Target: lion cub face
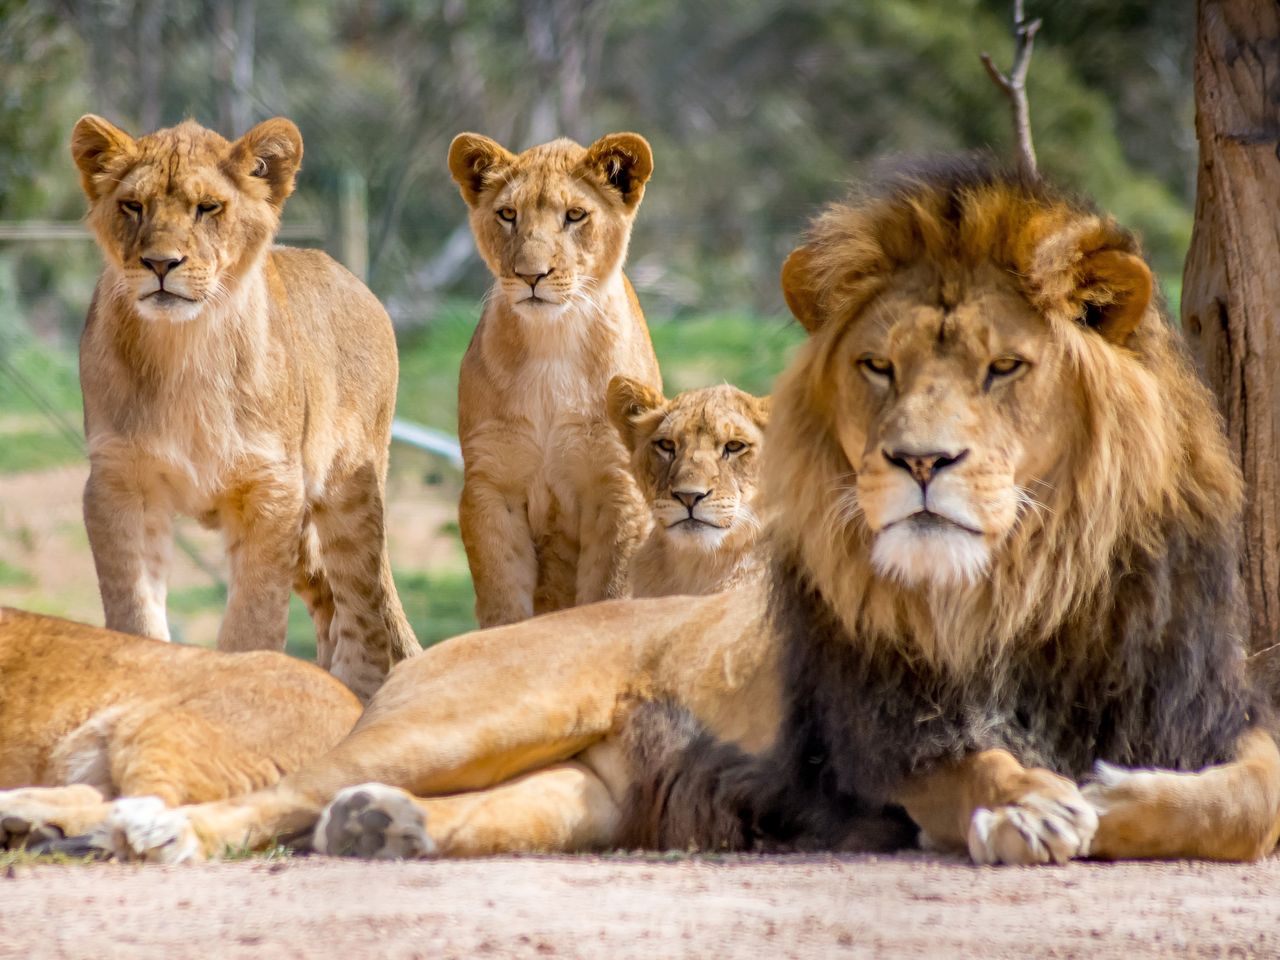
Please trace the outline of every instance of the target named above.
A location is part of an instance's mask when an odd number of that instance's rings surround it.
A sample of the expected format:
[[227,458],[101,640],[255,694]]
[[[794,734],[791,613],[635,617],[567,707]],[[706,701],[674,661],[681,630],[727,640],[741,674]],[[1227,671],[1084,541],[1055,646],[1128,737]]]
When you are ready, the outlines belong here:
[[87,115],[77,123],[72,136],[72,152],[91,206],[89,221],[107,261],[109,295],[130,304],[139,315],[152,322],[186,322],[200,317],[208,308],[235,298],[239,279],[253,267],[277,229],[281,207],[292,189],[302,154],[302,140],[295,125],[282,117],[263,122],[233,143],[191,121],[136,139],[99,117]]
[[716,549],[732,531],[757,529],[758,521],[754,507],[764,429],[768,416],[769,398],[757,398],[728,385],[685,391],[669,401],[640,382],[624,377],[614,377],[607,390],[610,417],[632,455],[632,470],[649,505],[657,528],[678,548],[707,551]]
[[454,139],[449,152],[449,167],[470,209],[471,224],[479,252],[496,278],[503,297],[517,314],[534,321],[555,319],[572,306],[592,307],[595,290],[623,264],[635,214],[653,166],[651,149],[643,137],[630,133],[610,134],[585,149],[564,138],[514,155],[489,138],[465,132]]

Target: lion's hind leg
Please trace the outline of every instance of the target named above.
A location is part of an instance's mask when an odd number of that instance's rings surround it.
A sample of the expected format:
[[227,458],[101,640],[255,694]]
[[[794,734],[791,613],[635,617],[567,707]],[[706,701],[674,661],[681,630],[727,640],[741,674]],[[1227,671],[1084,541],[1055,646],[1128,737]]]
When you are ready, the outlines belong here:
[[1192,773],[1150,769],[1128,769],[1099,763],[1094,780],[1084,788],[1084,795],[1099,814],[1099,826],[1089,853],[1102,859],[1149,859],[1192,858],[1229,861],[1252,861],[1272,853],[1280,836],[1280,752],[1270,732],[1255,727],[1237,741],[1236,760]]

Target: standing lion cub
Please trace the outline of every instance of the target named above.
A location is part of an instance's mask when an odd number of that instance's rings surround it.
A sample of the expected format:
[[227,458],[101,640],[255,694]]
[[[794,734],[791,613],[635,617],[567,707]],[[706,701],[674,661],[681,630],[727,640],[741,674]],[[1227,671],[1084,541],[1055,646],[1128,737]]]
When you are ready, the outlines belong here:
[[450,146],[449,167],[467,205],[478,250],[495,277],[495,285],[461,366],[459,389],[459,433],[466,467],[459,522],[475,586],[477,620],[486,627],[522,620],[538,613],[624,595],[627,560],[646,528],[645,506],[628,468],[627,455],[606,416],[605,393],[611,378],[622,373],[660,392],[660,374],[641,309],[622,268],[635,215],[654,164],[648,143],[635,133],[612,133],[586,148],[564,138],[514,155],[491,139],[464,132]]
[[385,546],[383,496],[397,375],[396,347],[387,313],[361,282],[321,252],[270,246],[303,154],[296,125],[280,117],[260,124],[233,143],[191,121],[138,139],[91,114],[77,122],[70,146],[91,206],[88,220],[107,261],[90,306],[79,359],[91,470],[84,497],[85,517],[108,628],[167,640],[166,585],[174,513],[191,515],[224,532],[229,553],[230,591],[217,645],[225,651],[283,647],[291,586],[306,600],[316,626],[319,662],[366,700],[394,663],[419,651],[395,590]]

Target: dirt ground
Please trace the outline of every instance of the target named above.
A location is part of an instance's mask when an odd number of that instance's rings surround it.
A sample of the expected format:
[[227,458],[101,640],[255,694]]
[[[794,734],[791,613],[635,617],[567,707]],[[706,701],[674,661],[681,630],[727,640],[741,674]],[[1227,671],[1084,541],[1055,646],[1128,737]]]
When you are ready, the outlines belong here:
[[811,958],[840,957],[1123,958],[1146,957],[1245,958],[1280,956],[1280,858],[1256,865],[1079,863],[1060,868],[974,868],[958,860],[914,853],[892,857],[816,857],[653,860],[638,858],[508,858],[460,862],[366,863],[313,857],[166,868],[126,865],[16,866],[0,878],[0,958],[266,958],[331,957],[343,960],[534,957],[591,958]]

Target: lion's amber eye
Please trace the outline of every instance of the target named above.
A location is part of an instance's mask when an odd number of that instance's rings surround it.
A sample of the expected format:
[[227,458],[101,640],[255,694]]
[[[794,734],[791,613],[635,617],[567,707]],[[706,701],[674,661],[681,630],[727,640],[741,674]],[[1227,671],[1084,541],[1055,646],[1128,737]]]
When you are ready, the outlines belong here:
[[739,453],[746,449],[748,445],[744,442],[737,440],[730,440],[724,444],[723,448],[726,456]]
[[120,201],[120,207],[123,211],[132,216],[139,216],[143,211],[143,206],[140,202],[133,200]]
[[1027,361],[1023,360],[1019,357],[1001,357],[987,365],[987,381],[983,386],[990,390],[992,381],[1013,375],[1027,365]]
[[587,211],[579,207],[569,209],[566,213],[566,221],[570,223],[576,223],[581,221],[587,217]]
[[215,201],[204,201],[196,205],[197,220],[204,216],[213,215],[221,211],[222,205]]
[[885,358],[872,355],[861,357],[859,364],[866,373],[877,379],[892,380],[893,374],[893,362]]
[[511,223],[515,222],[517,215],[515,208],[508,206],[504,206],[497,210],[497,217],[504,222]]
[[665,454],[670,455],[674,454],[676,447],[674,442],[669,439],[664,438],[655,440],[654,444],[658,450]]

